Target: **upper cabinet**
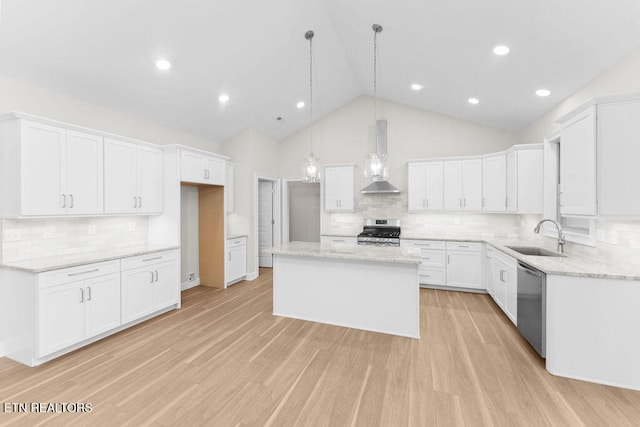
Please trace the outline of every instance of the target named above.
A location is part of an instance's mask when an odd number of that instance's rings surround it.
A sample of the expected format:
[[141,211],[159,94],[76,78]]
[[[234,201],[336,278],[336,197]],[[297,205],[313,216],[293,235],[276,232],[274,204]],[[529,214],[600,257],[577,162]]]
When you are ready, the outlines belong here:
[[560,142],[560,183],[559,206],[561,215],[575,215],[626,218],[640,218],[640,199],[627,189],[640,181],[640,169],[637,165],[637,160],[640,156],[640,94],[627,95],[594,99],[558,120],[561,127]]
[[225,160],[206,155],[196,151],[182,149],[180,154],[181,160],[181,181],[185,182],[194,183],[214,185],[225,185],[226,170],[225,165]]
[[482,182],[483,192],[482,207],[484,211],[497,212],[504,212],[506,209],[506,158],[504,154],[499,154],[488,156],[483,158],[482,162]]
[[155,147],[105,138],[104,147],[104,171],[105,213],[114,214],[121,214],[140,213],[144,214],[163,213],[163,152]]
[[443,165],[444,187],[444,210],[459,210],[480,211],[482,204],[482,159],[478,158],[476,159],[456,160],[444,161]]
[[15,119],[3,122],[0,145],[2,152],[1,176],[3,205],[2,214],[8,217],[33,216],[88,215],[103,213],[103,138],[92,134],[79,132],[24,119]]
[[325,206],[325,211],[332,212],[355,212],[355,165],[334,165],[324,167],[324,184]]
[[506,158],[506,207],[508,212],[528,214],[541,214],[543,211],[543,187],[544,183],[543,174],[543,160],[544,156],[543,149],[543,144],[514,145],[508,152]]
[[408,162],[408,211],[443,210],[443,161],[421,161],[419,162]]

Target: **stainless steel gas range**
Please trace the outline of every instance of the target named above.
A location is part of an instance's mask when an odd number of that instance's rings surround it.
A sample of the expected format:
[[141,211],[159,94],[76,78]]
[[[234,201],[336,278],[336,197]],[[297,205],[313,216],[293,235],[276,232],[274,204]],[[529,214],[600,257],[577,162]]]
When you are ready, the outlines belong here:
[[361,245],[398,246],[400,245],[400,220],[390,219],[366,219],[364,225],[363,230],[364,231],[357,236],[357,243]]

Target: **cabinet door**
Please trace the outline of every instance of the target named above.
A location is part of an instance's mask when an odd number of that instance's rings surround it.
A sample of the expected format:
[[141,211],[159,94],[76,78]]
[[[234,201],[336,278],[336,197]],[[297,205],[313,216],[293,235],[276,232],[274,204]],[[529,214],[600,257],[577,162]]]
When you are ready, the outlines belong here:
[[21,214],[26,216],[31,215],[61,215],[66,214],[68,204],[65,172],[66,168],[66,131],[56,127],[20,120],[21,200]]
[[147,268],[142,268],[121,272],[121,279],[122,305],[122,324],[138,319],[153,312],[154,311],[153,290],[153,284],[155,276],[152,272],[152,267]]
[[138,200],[136,190],[136,179],[137,165],[136,167],[137,148],[135,145],[120,141],[105,138],[104,143],[104,207],[105,213],[133,213],[137,212]]
[[235,207],[234,206],[234,166],[227,164],[226,167],[226,175],[224,187],[225,195],[225,207],[226,213],[230,213],[234,212]]
[[75,282],[41,290],[39,296],[38,320],[39,324],[39,337],[38,356],[41,357],[70,346],[83,340],[85,328],[84,311],[84,304],[86,297],[83,287],[83,282]]
[[89,338],[115,328],[121,325],[120,298],[120,276],[117,272],[108,275],[86,280],[84,284],[85,294],[85,338]]
[[482,159],[476,159],[472,160],[464,160],[462,163],[462,183],[463,192],[462,197],[463,201],[462,205],[464,210],[479,211],[482,209]]
[[408,163],[408,211],[422,211],[427,210],[427,192],[426,188],[427,184],[427,163]]
[[518,198],[517,189],[518,187],[516,167],[517,163],[517,151],[513,150],[507,154],[506,161],[506,208],[507,212],[516,212],[518,208],[517,203],[517,196]]
[[207,172],[207,177],[206,182],[212,185],[225,185],[225,162],[219,159],[209,158],[205,158],[205,169]]
[[228,253],[228,261],[227,265],[229,270],[228,273],[228,281],[233,281],[245,276],[246,274],[246,245],[237,245],[229,248]]
[[585,112],[575,117],[562,127],[560,149],[561,204],[560,209],[562,214],[587,215],[596,215],[596,188],[595,155],[596,148],[595,131],[595,110],[591,108]]
[[324,172],[324,184],[325,206],[325,211],[338,211],[340,202],[340,171],[338,167],[326,167]]
[[504,268],[505,288],[505,303],[504,308],[505,312],[512,322],[517,326],[517,271],[510,268]]
[[163,151],[151,147],[139,146],[137,149],[137,185],[138,207],[136,211],[140,213],[162,213],[163,209]]
[[339,211],[352,212],[355,210],[354,183],[354,168],[351,166],[340,167],[339,174]]
[[538,214],[542,214],[544,206],[544,156],[543,147],[537,149],[517,150],[516,161],[516,172],[517,176],[515,180],[517,188],[515,196],[517,203],[513,203],[517,208],[517,213]]
[[205,168],[203,156],[198,154],[183,150],[181,153],[181,181],[185,182],[202,183],[207,183],[206,179],[207,175]]
[[443,210],[443,162],[439,161],[437,162],[430,162],[426,163],[426,172],[425,170],[426,182],[425,190],[426,206],[427,210]]
[[444,194],[443,198],[444,202],[444,210],[462,210],[462,161],[444,161],[443,166]]
[[505,310],[506,296],[506,279],[505,274],[506,270],[503,265],[500,261],[494,258],[492,261],[492,274],[493,278],[494,300],[503,311]]
[[165,263],[159,264],[151,267],[155,275],[155,280],[153,284],[153,312],[170,306],[179,302],[180,296],[180,282],[178,265],[177,260]]
[[492,269],[493,263],[493,256],[488,249],[485,259],[484,274],[485,272],[485,284],[487,292],[495,301],[495,296],[494,285],[493,280],[494,282],[493,267]]
[[448,286],[452,286],[470,288],[482,288],[482,279],[481,252],[451,251],[447,251],[447,268],[446,277]]
[[103,212],[103,137],[72,131],[67,131],[67,169],[66,173],[68,205],[68,213],[72,215],[99,214]]
[[504,212],[506,208],[506,159],[505,155],[497,155],[499,156],[487,157],[482,160],[482,165],[483,211]]

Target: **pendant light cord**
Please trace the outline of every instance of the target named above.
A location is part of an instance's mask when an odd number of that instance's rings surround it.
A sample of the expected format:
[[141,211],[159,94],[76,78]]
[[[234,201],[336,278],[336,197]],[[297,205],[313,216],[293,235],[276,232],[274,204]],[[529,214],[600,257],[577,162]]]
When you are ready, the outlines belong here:
[[373,27],[374,32],[373,49],[374,53],[373,70],[373,85],[374,117],[374,123],[378,122],[377,121],[377,32],[378,34],[375,23]]
[[313,157],[313,93],[313,55],[312,40],[314,36],[314,31],[307,31],[305,36],[309,41],[309,50],[310,54],[309,67],[309,89],[309,100],[310,122],[310,128],[309,132],[310,138],[310,157]]

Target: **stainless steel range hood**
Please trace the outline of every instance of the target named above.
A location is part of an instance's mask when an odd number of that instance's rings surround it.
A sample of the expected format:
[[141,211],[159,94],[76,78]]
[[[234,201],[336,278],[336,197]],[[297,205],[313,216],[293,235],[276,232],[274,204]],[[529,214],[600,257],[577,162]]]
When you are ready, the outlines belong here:
[[[380,157],[387,158],[387,120],[376,120],[376,142],[375,151]],[[386,180],[381,179],[379,180],[375,180],[360,191],[363,194],[397,194],[401,191]]]

